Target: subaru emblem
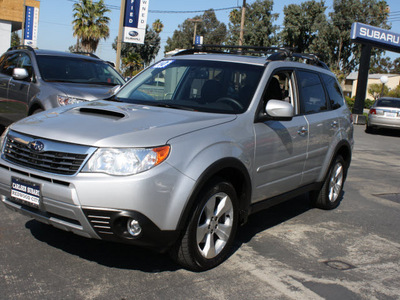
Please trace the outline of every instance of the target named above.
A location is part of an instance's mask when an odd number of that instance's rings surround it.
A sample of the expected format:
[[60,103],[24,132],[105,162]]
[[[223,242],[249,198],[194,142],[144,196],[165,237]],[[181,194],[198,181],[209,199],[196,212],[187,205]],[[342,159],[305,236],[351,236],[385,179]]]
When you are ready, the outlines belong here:
[[127,34],[129,34],[129,36],[134,37],[138,36],[140,34],[136,31],[131,31]]
[[43,151],[44,147],[44,143],[40,141],[36,140],[34,141],[33,141],[28,144],[28,148],[33,151],[38,152],[39,152]]

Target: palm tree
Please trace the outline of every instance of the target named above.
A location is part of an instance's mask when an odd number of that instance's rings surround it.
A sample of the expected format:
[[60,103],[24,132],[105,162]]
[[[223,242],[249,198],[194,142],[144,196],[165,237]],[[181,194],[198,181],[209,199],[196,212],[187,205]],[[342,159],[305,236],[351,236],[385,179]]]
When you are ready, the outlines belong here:
[[101,39],[105,39],[109,37],[109,29],[108,25],[111,19],[104,14],[111,11],[105,7],[104,0],[100,0],[94,3],[92,0],[81,0],[73,5],[74,16],[73,25],[73,36],[77,38],[77,42],[81,48],[88,52],[94,53]]
[[160,19],[158,19],[154,21],[152,25],[154,31],[158,34],[162,31],[164,26]]

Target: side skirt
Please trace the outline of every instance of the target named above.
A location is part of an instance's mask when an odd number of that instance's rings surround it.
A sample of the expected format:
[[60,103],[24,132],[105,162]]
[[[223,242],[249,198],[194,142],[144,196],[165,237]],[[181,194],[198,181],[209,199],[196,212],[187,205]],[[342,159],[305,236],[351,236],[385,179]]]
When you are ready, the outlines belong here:
[[318,190],[322,187],[322,183],[314,183],[299,188],[294,190],[274,197],[251,204],[249,208],[249,215],[260,211],[271,207],[281,203],[289,200],[293,198],[311,191]]

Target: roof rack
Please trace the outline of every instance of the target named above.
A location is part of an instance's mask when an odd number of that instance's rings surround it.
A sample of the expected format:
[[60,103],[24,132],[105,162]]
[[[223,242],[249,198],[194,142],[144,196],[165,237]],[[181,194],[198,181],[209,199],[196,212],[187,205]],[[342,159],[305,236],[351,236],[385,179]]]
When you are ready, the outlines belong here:
[[209,53],[233,54],[245,55],[248,54],[266,55],[271,54],[277,52],[290,52],[291,50],[287,48],[279,47],[274,47],[252,46],[244,46],[222,45],[205,44],[203,45],[195,45],[194,48],[181,51],[172,56],[177,56],[204,52]]
[[7,52],[8,51],[10,51],[20,49],[25,49],[30,51],[34,51],[34,50],[31,46],[25,45],[17,45],[19,46],[15,46],[8,48]]
[[279,47],[246,46],[213,45],[195,45],[194,48],[181,51],[172,56],[189,55],[187,54],[203,53],[234,54],[245,55],[256,55],[267,56],[267,61],[300,60],[304,60],[305,63],[320,67],[329,70],[329,67],[323,62],[315,55],[313,54],[297,53],[293,52],[293,48]]
[[75,51],[77,52],[73,52],[71,53],[83,55],[95,58],[98,58],[99,60],[99,57],[93,53],[89,52]]

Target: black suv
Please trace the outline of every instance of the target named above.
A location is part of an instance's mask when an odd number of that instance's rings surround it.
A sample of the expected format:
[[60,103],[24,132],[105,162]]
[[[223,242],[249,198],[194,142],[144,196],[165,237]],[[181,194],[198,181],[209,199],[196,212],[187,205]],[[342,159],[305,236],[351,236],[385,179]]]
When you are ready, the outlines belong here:
[[108,63],[98,58],[94,57],[64,52],[44,50],[35,50],[28,46],[17,46],[7,50],[0,58],[0,125],[6,126],[28,115],[41,111],[65,105],[79,102],[105,98],[111,95],[115,86],[121,86],[124,82],[123,77]]

